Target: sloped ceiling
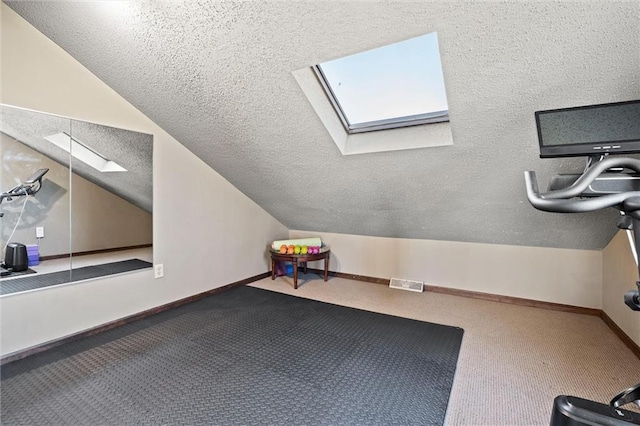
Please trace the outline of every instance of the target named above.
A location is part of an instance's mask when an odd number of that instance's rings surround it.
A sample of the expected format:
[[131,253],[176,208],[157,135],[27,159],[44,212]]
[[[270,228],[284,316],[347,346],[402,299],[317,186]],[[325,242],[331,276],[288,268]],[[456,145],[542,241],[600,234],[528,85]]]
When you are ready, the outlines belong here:
[[[589,249],[602,249],[616,232],[614,209],[575,216],[538,212],[527,203],[523,179],[524,170],[536,170],[542,187],[554,173],[581,171],[584,159],[539,159],[534,119],[535,110],[628,100],[640,98],[640,2],[595,1],[591,2],[264,2],[26,2],[7,2],[7,4],[290,229],[395,237]],[[454,146],[348,156],[342,156],[290,73],[323,61],[402,40],[437,30],[450,109]]]
[[[71,135],[88,147],[106,157],[117,162],[126,169],[127,173],[102,173],[80,161],[74,159],[72,168],[74,173],[152,214],[153,201],[152,180],[152,159],[153,139],[151,135],[85,122],[65,119],[60,117],[22,109],[0,104],[0,131],[45,156],[68,168],[70,164],[70,157],[67,152],[47,141],[46,137],[64,132]],[[20,176],[18,178],[25,179],[29,176]]]

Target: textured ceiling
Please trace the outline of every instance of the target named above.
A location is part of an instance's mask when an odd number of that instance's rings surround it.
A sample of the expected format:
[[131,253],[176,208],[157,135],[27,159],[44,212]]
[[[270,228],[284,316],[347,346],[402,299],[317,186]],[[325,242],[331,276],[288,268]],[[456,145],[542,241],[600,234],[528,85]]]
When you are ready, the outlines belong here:
[[[55,116],[0,104],[0,131],[62,165],[69,168],[69,153],[46,140],[45,137],[64,132],[106,158],[113,160],[125,168],[127,172],[103,173],[75,159],[72,164],[73,173],[80,176],[113,193],[150,213],[152,212],[153,199],[152,192],[152,164],[153,136],[146,134]],[[25,180],[29,176],[18,176]]]
[[[539,160],[534,119],[535,110],[636,99],[640,97],[640,2],[591,1],[587,2],[264,2],[30,2],[6,3],[290,229],[409,238],[591,249],[602,249],[615,233],[615,210],[575,215],[536,212],[526,201],[523,176],[524,170],[536,170],[543,187],[553,173],[582,170],[583,159]],[[293,71],[334,58],[438,30],[454,146],[348,156],[342,156],[292,76]]]

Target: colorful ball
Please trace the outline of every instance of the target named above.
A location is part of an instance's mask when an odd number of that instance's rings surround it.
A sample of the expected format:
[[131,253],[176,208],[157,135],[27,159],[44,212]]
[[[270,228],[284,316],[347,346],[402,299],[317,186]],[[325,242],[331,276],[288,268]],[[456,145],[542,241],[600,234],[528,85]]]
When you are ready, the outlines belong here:
[[280,246],[280,250],[279,250],[281,254],[286,254],[287,252],[287,246],[283,244],[283,245]]

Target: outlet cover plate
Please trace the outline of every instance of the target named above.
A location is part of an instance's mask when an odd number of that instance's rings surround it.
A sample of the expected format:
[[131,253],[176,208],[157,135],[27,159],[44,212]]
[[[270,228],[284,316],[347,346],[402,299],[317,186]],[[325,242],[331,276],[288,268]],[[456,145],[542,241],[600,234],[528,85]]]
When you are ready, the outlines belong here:
[[165,275],[164,274],[163,264],[155,264],[154,267],[154,275],[157,280],[157,278],[161,278]]

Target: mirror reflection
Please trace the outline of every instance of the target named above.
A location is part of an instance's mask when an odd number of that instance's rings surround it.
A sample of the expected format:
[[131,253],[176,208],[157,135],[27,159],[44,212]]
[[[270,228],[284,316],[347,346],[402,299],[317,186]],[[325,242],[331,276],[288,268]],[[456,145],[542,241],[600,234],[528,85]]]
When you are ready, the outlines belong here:
[[2,256],[0,295],[152,267],[152,163],[153,139],[151,135],[55,116],[1,104],[0,137],[0,155],[3,161],[0,176],[0,209]]

